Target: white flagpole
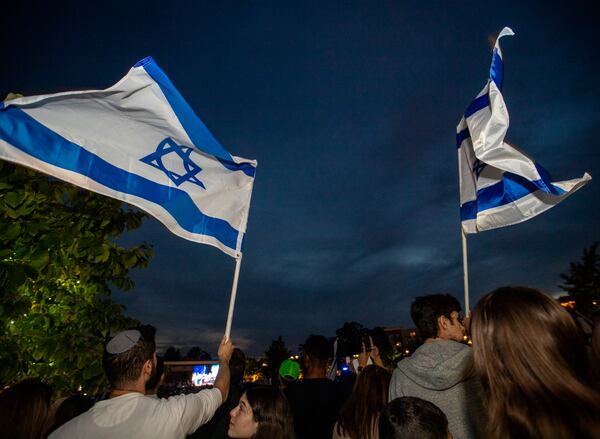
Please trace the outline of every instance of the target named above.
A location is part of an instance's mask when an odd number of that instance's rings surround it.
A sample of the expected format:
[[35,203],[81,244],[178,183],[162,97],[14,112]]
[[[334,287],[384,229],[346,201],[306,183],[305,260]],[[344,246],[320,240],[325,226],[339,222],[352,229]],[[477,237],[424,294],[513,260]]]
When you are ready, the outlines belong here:
[[227,320],[225,332],[225,336],[230,339],[230,336],[232,321],[235,304],[240,269],[241,265],[242,255],[241,252],[236,259],[236,263],[231,293]]
[[463,275],[464,293],[464,297],[465,315],[467,318],[470,314],[469,293],[468,268],[467,243],[466,234],[462,228],[461,224],[462,247],[463,263]]

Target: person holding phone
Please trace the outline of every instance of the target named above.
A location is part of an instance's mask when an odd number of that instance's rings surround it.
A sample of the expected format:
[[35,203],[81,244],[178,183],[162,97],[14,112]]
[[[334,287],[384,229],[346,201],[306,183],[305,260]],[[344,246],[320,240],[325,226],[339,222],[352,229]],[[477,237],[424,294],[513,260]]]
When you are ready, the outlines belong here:
[[381,358],[378,347],[374,344],[372,338],[369,334],[368,336],[364,336],[361,345],[362,349],[358,356],[358,359],[353,359],[355,360],[351,363],[355,373],[359,374],[365,367],[369,365],[374,364],[383,368],[385,367]]

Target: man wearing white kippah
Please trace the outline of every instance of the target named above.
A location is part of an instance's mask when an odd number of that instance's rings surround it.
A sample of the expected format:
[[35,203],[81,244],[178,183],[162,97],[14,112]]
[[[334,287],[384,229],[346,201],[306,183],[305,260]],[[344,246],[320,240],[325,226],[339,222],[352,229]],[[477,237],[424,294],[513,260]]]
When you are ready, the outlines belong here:
[[152,377],[156,362],[154,334],[141,328],[119,332],[105,345],[103,360],[103,367],[111,387],[110,398],[96,403],[90,410],[66,423],[50,435],[49,439],[72,438],[106,439],[135,437],[168,439],[183,438],[211,419],[217,409],[227,398],[230,378],[229,363],[233,348],[231,341],[224,336],[218,348],[219,370],[213,388],[190,394],[174,396],[167,399],[149,398],[145,396],[145,384]]

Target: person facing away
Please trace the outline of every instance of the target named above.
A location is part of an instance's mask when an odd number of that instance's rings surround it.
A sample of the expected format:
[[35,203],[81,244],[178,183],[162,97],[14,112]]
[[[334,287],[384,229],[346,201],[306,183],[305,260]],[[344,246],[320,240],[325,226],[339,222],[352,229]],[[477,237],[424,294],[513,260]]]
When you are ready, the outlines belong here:
[[411,307],[411,318],[425,341],[410,357],[399,361],[391,379],[389,396],[390,400],[404,396],[418,397],[431,402],[441,409],[448,419],[450,431],[455,439],[468,439],[481,437],[482,419],[485,415],[482,405],[482,391],[474,372],[472,348],[462,342],[466,331],[459,314],[461,308],[457,299],[449,295],[429,295],[416,298]]
[[489,418],[485,437],[492,439],[508,438],[529,439],[596,439],[600,438],[600,395],[587,358],[583,334],[574,319],[555,299],[534,289],[522,287],[503,287],[489,293],[478,302],[473,313],[472,330],[475,368],[483,387]]
[[378,423],[380,415],[387,403],[390,374],[383,366],[372,364],[363,367],[356,380],[351,396],[342,407],[337,422],[334,427],[332,439],[378,439]]
[[46,384],[33,379],[26,379],[7,388],[3,389],[0,393],[0,439],[39,439],[43,433],[44,425],[50,404],[52,389]]
[[244,392],[239,401],[238,405],[231,410],[228,432],[228,437],[234,439],[295,439],[293,421],[288,401],[280,389],[272,386],[262,386],[260,387],[251,387]]
[[156,363],[154,332],[148,331],[146,326],[136,329],[123,331],[117,334],[105,345],[103,357],[103,367],[111,388],[110,398],[98,402],[88,411],[66,423],[50,435],[49,439],[70,438],[102,439],[135,437],[168,439],[175,438],[183,438],[211,418],[228,393],[230,376],[228,364],[233,347],[230,340],[224,336],[218,349],[219,371],[213,388],[204,390],[194,394],[180,395],[164,399],[145,397],[145,385],[152,376]]
[[326,373],[327,361],[332,355],[332,345],[325,337],[318,335],[310,335],[303,346],[304,354],[303,358],[304,378],[298,382],[292,383],[284,390],[292,410],[296,435],[298,439],[331,439],[334,425],[339,410],[344,401],[343,393],[338,384],[328,379]]
[[448,421],[445,415],[437,406],[430,402],[419,398],[411,397],[401,397],[395,399],[388,404],[383,411],[379,419],[379,439],[452,439],[452,435],[448,428]]

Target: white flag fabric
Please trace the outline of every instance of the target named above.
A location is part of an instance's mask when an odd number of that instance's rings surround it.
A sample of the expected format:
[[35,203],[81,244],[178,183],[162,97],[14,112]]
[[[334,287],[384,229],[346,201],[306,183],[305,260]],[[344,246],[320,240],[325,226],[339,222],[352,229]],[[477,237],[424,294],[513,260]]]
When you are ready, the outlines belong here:
[[591,176],[586,173],[580,178],[566,181],[552,182],[548,172],[532,158],[504,141],[509,125],[509,116],[501,91],[503,83],[503,59],[499,40],[506,35],[515,35],[510,28],[504,28],[498,36],[493,53],[489,81],[467,109],[457,128],[457,141],[459,166],[461,222],[465,233],[474,233],[515,224],[525,221],[553,207],[591,180]]
[[135,205],[158,219],[172,232],[189,240],[215,246],[232,257],[240,257],[245,232],[257,161],[232,156],[219,144],[152,58],[147,57],[134,65],[123,79],[106,90],[78,91],[11,99],[0,103],[0,158],[32,168],[76,185]]

